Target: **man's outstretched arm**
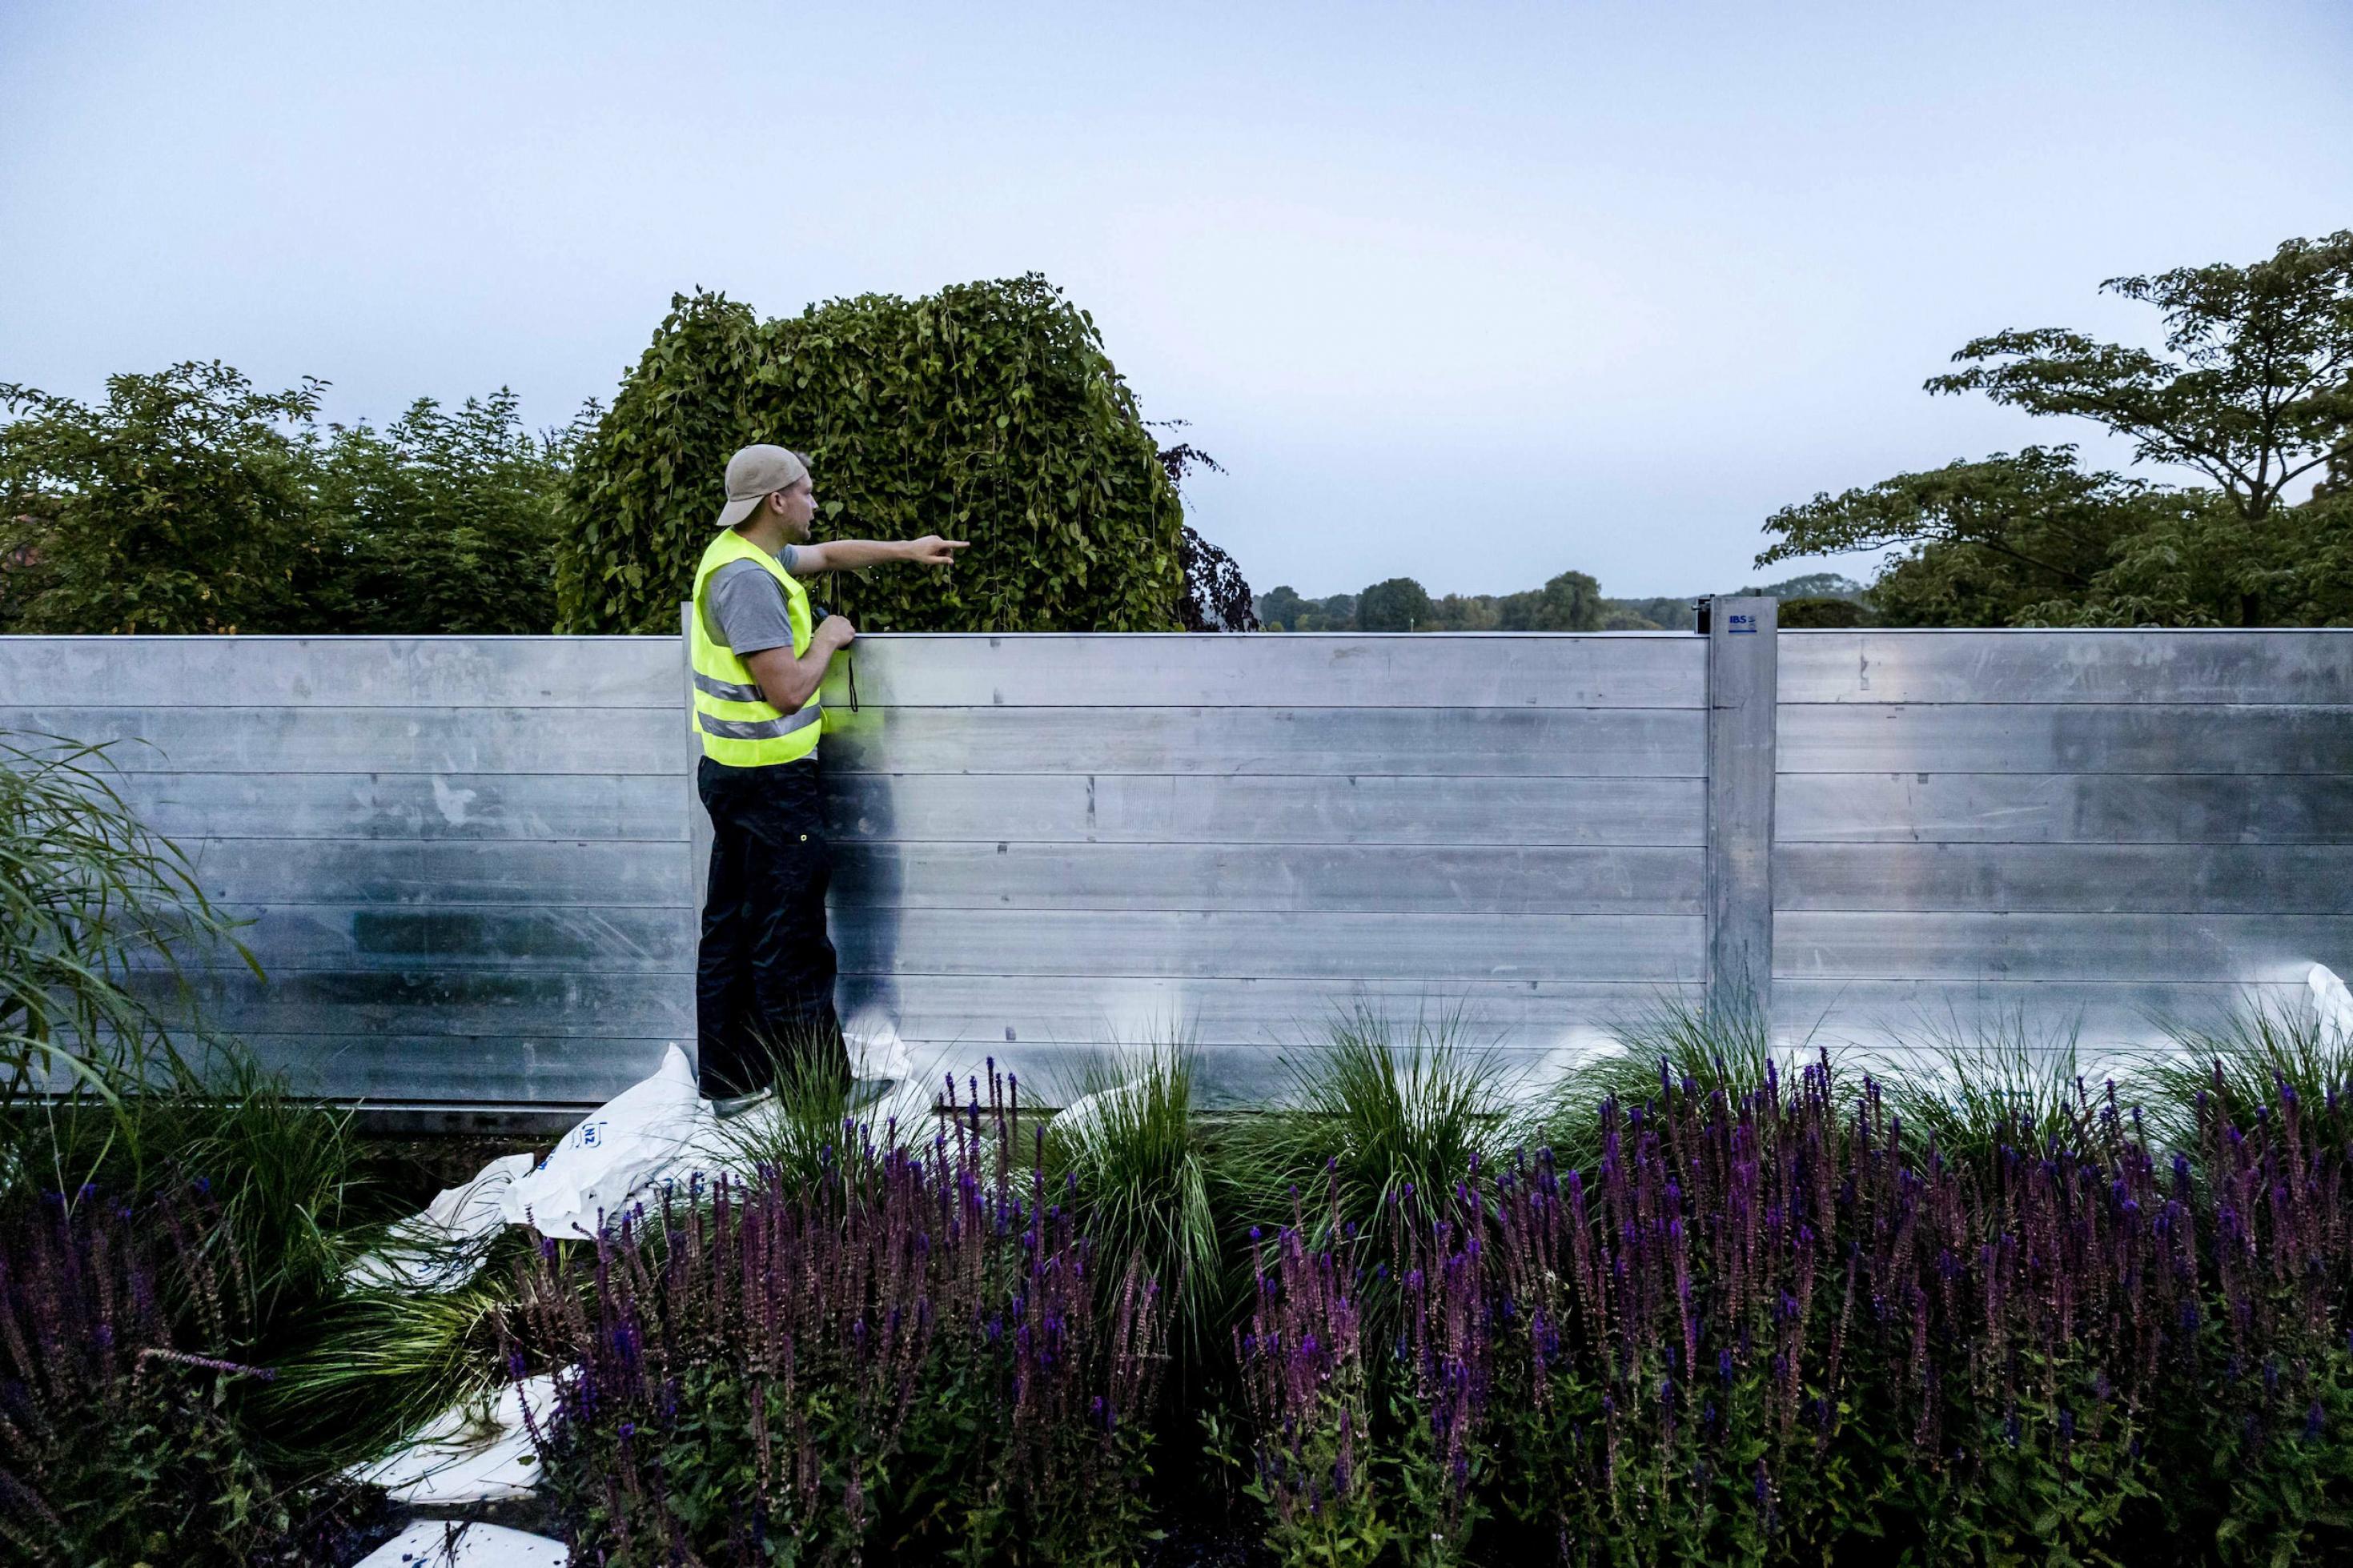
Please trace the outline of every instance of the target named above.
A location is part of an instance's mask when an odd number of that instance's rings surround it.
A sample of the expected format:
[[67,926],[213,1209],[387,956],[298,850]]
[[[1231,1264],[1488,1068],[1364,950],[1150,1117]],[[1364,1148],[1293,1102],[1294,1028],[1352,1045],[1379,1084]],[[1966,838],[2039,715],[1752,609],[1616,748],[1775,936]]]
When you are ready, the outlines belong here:
[[952,565],[955,552],[966,549],[969,542],[949,541],[934,534],[911,541],[844,540],[795,546],[792,570],[796,575],[858,569],[888,562],[942,566]]

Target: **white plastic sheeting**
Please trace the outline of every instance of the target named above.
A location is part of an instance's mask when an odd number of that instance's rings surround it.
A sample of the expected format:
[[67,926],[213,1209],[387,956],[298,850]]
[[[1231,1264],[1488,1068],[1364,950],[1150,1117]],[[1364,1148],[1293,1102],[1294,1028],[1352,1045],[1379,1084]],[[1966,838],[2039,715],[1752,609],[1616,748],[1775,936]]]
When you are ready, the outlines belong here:
[[562,1568],[568,1559],[565,1546],[547,1538],[485,1523],[435,1521],[417,1522],[357,1563],[353,1568]]
[[2327,967],[2316,963],[2309,972],[2307,982],[2313,995],[2318,1028],[2323,1040],[2343,1045],[2353,1045],[2353,993],[2349,993],[2346,983]]
[[528,1495],[538,1483],[538,1468],[525,1413],[544,1429],[554,1401],[554,1377],[543,1374],[501,1389],[486,1412],[479,1403],[460,1403],[408,1436],[388,1456],[353,1472],[354,1479],[383,1488],[394,1501],[426,1507],[515,1499]]
[[424,1212],[395,1226],[382,1247],[354,1261],[343,1273],[346,1282],[356,1287],[441,1291],[463,1283],[475,1273],[491,1238],[508,1224],[501,1205],[509,1190],[533,1169],[534,1156],[523,1152],[494,1161],[466,1184],[442,1191]]
[[655,1074],[635,1085],[575,1126],[543,1163],[505,1189],[499,1209],[508,1225],[530,1225],[544,1236],[592,1239],[607,1215],[619,1216],[632,1195],[670,1167],[712,1119],[711,1106],[698,1096],[693,1066],[681,1049],[672,1044]]

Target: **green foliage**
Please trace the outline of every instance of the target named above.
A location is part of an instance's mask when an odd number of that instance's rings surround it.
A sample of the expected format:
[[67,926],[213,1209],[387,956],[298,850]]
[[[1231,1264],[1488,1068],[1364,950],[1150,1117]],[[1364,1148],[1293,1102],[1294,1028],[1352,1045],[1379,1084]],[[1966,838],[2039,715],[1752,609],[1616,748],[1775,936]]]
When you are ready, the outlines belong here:
[[170,1031],[190,1022],[176,949],[225,943],[251,965],[252,956],[228,936],[236,922],[209,904],[179,847],[143,827],[116,789],[107,748],[46,737],[0,735],[0,1110],[29,1090],[76,1085],[111,1107],[118,1079],[133,1080],[152,1061],[182,1068]]
[[788,445],[809,461],[820,502],[818,537],[913,538],[932,531],[974,542],[954,574],[881,574],[828,584],[831,606],[869,630],[1174,630],[1184,595],[1181,506],[1132,393],[1107,358],[1093,321],[1039,276],[954,287],[915,300],[870,294],[813,306],[797,317],[760,321],[748,308],[711,293],[674,299],[672,311],[582,449],[573,489],[575,524],[558,551],[561,626],[568,632],[670,632],[723,501],[724,464],[736,447],[759,440]]
[[1779,540],[1757,559],[1759,565],[1796,557],[1907,545],[1908,553],[1885,572],[1873,588],[1873,603],[1894,625],[2014,625],[2047,605],[2089,595],[2123,542],[2185,505],[2178,493],[2109,473],[2085,474],[2077,468],[2073,447],[2029,447],[2020,452],[1898,477],[1778,511],[1764,526]]
[[576,429],[535,438],[523,432],[513,394],[504,390],[451,411],[422,399],[380,433],[367,426],[315,427],[322,381],[276,394],[258,392],[242,374],[216,363],[110,378],[106,402],[96,407],[22,386],[0,385],[0,404],[17,417],[0,426],[0,628],[26,633],[505,633],[546,631],[554,622],[554,549],[563,523],[559,502]]
[[1183,1047],[1162,1047],[1134,1053],[1123,1061],[1089,1069],[1077,1098],[1047,1126],[1045,1169],[1050,1178],[1072,1183],[1086,1230],[1103,1257],[1140,1258],[1146,1274],[1162,1282],[1171,1340],[1198,1359],[1221,1336],[1217,1316],[1221,1279],[1219,1230],[1212,1205],[1208,1156],[1195,1125],[1193,1059]]
[[1548,580],[1541,589],[1530,594],[1506,595],[1500,605],[1501,629],[1566,632],[1601,630],[1606,616],[1597,580],[1582,572],[1565,572]]
[[1598,582],[1588,574],[1571,571],[1556,574],[1538,589],[1498,595],[1450,594],[1434,600],[1414,578],[1392,578],[1367,587],[1360,595],[1336,595],[1321,600],[1302,597],[1292,585],[1279,585],[1256,600],[1257,617],[1263,630],[1300,632],[1391,631],[1472,632],[1690,629],[1690,599],[1617,600],[1601,596]]
[[[1402,1225],[1417,1225],[1457,1212],[1457,1186],[1526,1142],[1530,1129],[1515,1077],[1492,1050],[1472,1042],[1461,1014],[1421,1015],[1406,1029],[1361,1002],[1331,1021],[1325,1039],[1302,1057],[1285,1059],[1284,1111],[1250,1117],[1236,1127],[1229,1151],[1229,1178],[1259,1207],[1252,1216],[1270,1226],[1293,1222],[1295,1195],[1333,1184],[1333,1222],[1373,1242]],[[1317,1230],[1309,1244],[1324,1245],[1329,1239]]]
[[1908,1138],[1931,1144],[1943,1157],[1985,1173],[1993,1171],[2006,1148],[2035,1155],[2052,1149],[2094,1149],[2106,1153],[2111,1134],[2123,1131],[2115,1112],[2119,1107],[2113,1081],[2093,1072],[2081,1059],[2073,1032],[2037,1035],[2018,1018],[1966,1035],[1925,1025],[1921,1043],[1894,1060],[1878,1084],[1887,1104],[1899,1117]]
[[2283,500],[2285,488],[2353,446],[2353,229],[2312,240],[2288,239],[2270,258],[2245,267],[2219,264],[2105,280],[2101,290],[2158,309],[2167,329],[2165,354],[2102,342],[2065,329],[2009,331],[1973,340],[1953,356],[1968,368],[1929,380],[1933,394],[1978,392],[2031,414],[2087,417],[2132,440],[2137,460],[2194,468],[2205,473],[2243,521],[2259,521]]
[[2159,310],[2167,331],[2163,353],[2105,343],[2061,328],[2004,331],[1968,342],[1953,358],[1967,367],[1928,381],[1932,394],[1978,392],[2031,414],[2089,418],[2132,442],[2137,460],[2200,471],[2211,484],[2180,489],[2077,468],[2072,447],[2035,447],[1890,479],[1779,510],[1764,526],[1776,539],[1757,563],[1853,550],[1901,548],[1871,594],[1882,618],[1897,626],[2232,626],[2353,624],[2353,505],[2328,483],[2301,505],[2288,502],[2289,488],[2324,469],[2341,478],[2353,456],[2353,230],[2286,242],[2270,258],[2242,268],[2223,264],[2107,280],[2102,289]]
[[1875,620],[1868,606],[1852,599],[1822,596],[1786,599],[1779,603],[1778,625],[1782,629],[1845,629],[1871,625]]
[[1356,606],[1355,595],[1336,595],[1322,600],[1304,599],[1290,585],[1279,585],[1256,600],[1255,611],[1262,630],[1305,632],[1342,632],[1355,629]]
[[2176,1056],[2143,1065],[2138,1075],[2149,1096],[2148,1113],[2157,1121],[2156,1134],[2171,1148],[2195,1148],[2199,1111],[2210,1102],[2241,1121],[2253,1120],[2284,1089],[2295,1094],[2316,1137],[2340,1145],[2353,1139],[2353,1042],[2326,1028],[2312,1011],[2260,1005],[2235,1010],[2211,1023],[2173,1025]]
[[0,1211],[0,1541],[15,1549],[8,1561],[47,1568],[106,1568],[169,1562],[303,1565],[350,1559],[350,1521],[369,1510],[369,1499],[345,1484],[311,1485],[269,1464],[245,1416],[244,1394],[272,1371],[224,1358],[254,1337],[245,1313],[242,1260],[218,1212],[201,1193],[183,1189],[139,1205],[89,1192]]
[[484,400],[469,399],[454,412],[424,398],[379,433],[366,425],[337,428],[319,456],[315,491],[322,541],[334,569],[312,596],[311,621],[314,628],[353,634],[448,635],[538,632],[553,625],[555,548],[565,526],[561,498],[572,446],[581,428],[533,438],[523,430],[514,394],[503,389]]
[[1356,629],[1364,632],[1409,632],[1425,627],[1431,618],[1431,604],[1423,587],[1411,577],[1398,577],[1373,584],[1356,596]]
[[275,1451],[298,1459],[307,1468],[335,1468],[376,1458],[402,1437],[456,1405],[489,1401],[504,1373],[501,1338],[517,1301],[516,1268],[534,1244],[519,1232],[493,1245],[475,1279],[451,1289],[430,1290],[369,1289],[346,1291],[288,1324],[282,1349],[272,1357],[278,1377],[255,1397],[256,1414]]
[[0,557],[29,560],[29,583],[16,583],[20,567],[9,567],[15,630],[34,633],[155,633],[266,632],[301,630],[305,589],[326,566],[310,527],[309,460],[302,436],[317,407],[322,384],[312,379],[282,394],[258,393],[244,375],[216,362],[109,378],[106,402],[96,407],[24,386],[0,384],[0,405],[16,417],[0,427]]
[[1639,1106],[1673,1092],[1720,1092],[1736,1099],[1761,1088],[1777,1063],[1769,1022],[1752,1005],[1709,1006],[1669,996],[1642,1016],[1621,1024],[1605,1047],[1586,1054],[1547,1087],[1537,1108],[1532,1139],[1549,1148],[1562,1169],[1591,1169],[1600,1156],[1600,1109],[1610,1100]]

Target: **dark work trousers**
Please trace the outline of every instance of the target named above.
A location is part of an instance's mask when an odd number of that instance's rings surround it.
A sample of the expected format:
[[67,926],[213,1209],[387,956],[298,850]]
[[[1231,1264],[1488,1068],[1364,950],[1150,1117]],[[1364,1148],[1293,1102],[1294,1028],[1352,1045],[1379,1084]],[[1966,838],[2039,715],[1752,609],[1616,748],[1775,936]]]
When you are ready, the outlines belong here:
[[765,1088],[782,1058],[846,1081],[849,1065],[834,1004],[837,957],[828,933],[826,900],[830,869],[817,762],[813,757],[783,764],[742,769],[701,759],[697,788],[715,828],[699,952],[697,992],[699,1075],[703,1093],[717,1099]]

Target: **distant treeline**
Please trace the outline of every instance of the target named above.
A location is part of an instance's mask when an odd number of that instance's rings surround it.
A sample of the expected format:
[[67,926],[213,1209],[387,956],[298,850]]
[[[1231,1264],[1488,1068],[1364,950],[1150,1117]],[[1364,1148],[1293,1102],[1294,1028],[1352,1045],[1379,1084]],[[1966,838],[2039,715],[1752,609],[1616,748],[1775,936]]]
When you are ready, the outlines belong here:
[[[1605,597],[1595,577],[1574,570],[1557,574],[1539,588],[1502,595],[1446,595],[1433,599],[1415,578],[1397,577],[1369,585],[1358,594],[1307,599],[1289,585],[1277,586],[1254,601],[1261,629],[1291,632],[1597,631],[1690,630],[1696,595],[1642,598]],[[1740,591],[1781,598],[1783,625],[1810,626],[1859,626],[1872,621],[1863,585],[1835,573],[1814,573]]]

